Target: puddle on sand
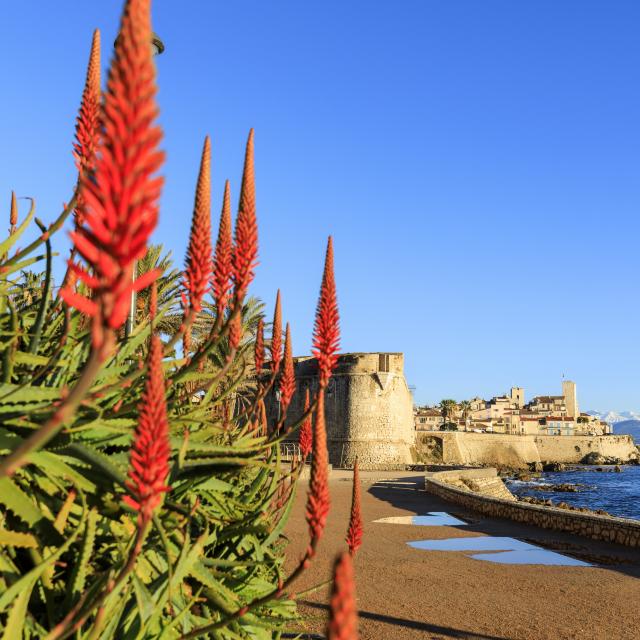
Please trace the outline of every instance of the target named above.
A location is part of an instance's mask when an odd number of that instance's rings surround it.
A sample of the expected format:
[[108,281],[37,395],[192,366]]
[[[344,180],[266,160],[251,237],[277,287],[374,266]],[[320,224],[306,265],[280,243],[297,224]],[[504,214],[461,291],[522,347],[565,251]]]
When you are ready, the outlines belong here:
[[380,518],[373,522],[379,523],[402,524],[425,526],[466,526],[467,523],[456,518],[445,512],[429,512],[428,515],[400,516]]
[[437,540],[423,540],[406,543],[413,548],[436,551],[460,551],[464,552],[475,551],[485,552],[471,554],[471,558],[498,563],[515,564],[527,564],[577,566],[592,566],[587,563],[513,538],[507,537],[479,536],[481,537],[466,537]]

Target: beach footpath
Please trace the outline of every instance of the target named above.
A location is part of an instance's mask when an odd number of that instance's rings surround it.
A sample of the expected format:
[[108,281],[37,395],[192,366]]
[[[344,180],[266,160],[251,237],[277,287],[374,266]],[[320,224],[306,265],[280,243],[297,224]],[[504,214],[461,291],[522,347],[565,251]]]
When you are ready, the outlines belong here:
[[[362,509],[365,531],[363,544],[355,559],[361,640],[439,639],[444,638],[494,640],[630,640],[639,638],[637,606],[640,599],[640,550],[492,517],[465,509],[424,491],[425,475],[415,472],[361,471]],[[332,506],[319,554],[295,588],[298,594],[328,579],[334,554],[344,547],[345,527],[351,502],[351,472],[334,470],[330,483]],[[285,531],[290,541],[289,562],[293,565],[304,550],[307,541],[304,514],[307,483],[300,482],[292,515]],[[304,622],[298,629],[311,633],[323,633],[327,613],[328,587],[300,597],[299,606]]]

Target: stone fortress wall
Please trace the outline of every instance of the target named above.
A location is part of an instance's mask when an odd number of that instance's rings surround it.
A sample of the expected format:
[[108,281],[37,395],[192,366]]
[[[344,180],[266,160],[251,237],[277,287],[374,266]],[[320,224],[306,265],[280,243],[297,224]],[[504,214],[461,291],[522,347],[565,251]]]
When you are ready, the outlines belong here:
[[[490,517],[504,518],[548,529],[563,531],[593,539],[616,543],[632,547],[640,547],[640,522],[623,518],[571,511],[560,508],[530,504],[516,501],[497,475],[496,469],[468,469],[442,472],[427,473],[425,479],[425,487],[428,492],[454,504],[479,512]],[[502,490],[497,490],[498,484],[502,485]]]
[[[325,409],[329,455],[329,462],[338,467],[352,467],[357,456],[362,468],[411,464],[413,462],[411,450],[415,443],[415,435],[413,415],[413,401],[404,376],[402,353],[350,353],[342,354],[326,391]],[[288,415],[295,417],[302,414],[306,388],[310,390],[311,396],[317,389],[317,361],[314,357],[295,358],[296,391]],[[278,411],[277,404],[271,396],[267,408],[272,417]]]
[[[626,461],[637,458],[638,452],[630,436],[574,436],[518,435],[460,432],[416,432],[414,427],[413,400],[404,376],[404,357],[402,353],[342,353],[327,389],[325,400],[329,462],[336,467],[352,467],[356,457],[363,468],[400,468],[419,461],[463,465],[483,464],[516,467],[525,467],[532,462],[551,462],[578,463],[590,452]],[[288,414],[287,425],[302,414],[306,389],[313,398],[317,388],[317,360],[309,356],[295,359],[296,390]],[[266,398],[267,410],[271,420],[279,419],[279,405],[273,393]],[[437,450],[437,459],[429,456]],[[431,446],[425,447],[425,438]]]
[[624,462],[634,460],[639,456],[631,436],[623,435],[585,436],[514,435],[461,432],[426,432],[417,435],[423,441],[433,439],[441,442],[441,461],[447,464],[485,464],[514,467],[525,467],[531,463],[545,462],[579,463],[587,454],[596,453],[606,457],[618,458]]

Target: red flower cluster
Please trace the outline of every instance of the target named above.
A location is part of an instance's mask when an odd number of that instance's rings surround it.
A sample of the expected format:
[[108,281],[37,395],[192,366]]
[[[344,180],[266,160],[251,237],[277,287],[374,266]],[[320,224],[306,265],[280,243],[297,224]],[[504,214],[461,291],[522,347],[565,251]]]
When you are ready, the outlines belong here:
[[282,337],[281,302],[280,290],[278,290],[276,299],[272,329],[272,335],[270,347],[271,357],[271,362],[270,364],[272,373],[276,373],[278,371],[282,356],[281,352],[282,348]]
[[330,604],[330,617],[326,634],[327,640],[358,640],[358,619],[355,595],[355,586],[354,573],[351,555],[345,552],[340,555],[336,561],[334,568],[334,575],[332,593]]
[[332,238],[329,237],[326,253],[325,266],[315,321],[312,353],[318,359],[319,375],[319,383],[322,387],[326,386],[337,361],[339,346],[339,321],[333,265],[333,247]]
[[211,153],[210,140],[208,135],[204,143],[196,191],[195,202],[185,268],[183,285],[188,295],[188,307],[197,313],[201,311],[201,302],[208,288],[212,267],[211,224],[211,192],[210,173]]
[[350,519],[346,540],[350,553],[353,557],[362,544],[363,528],[360,503],[360,487],[358,461],[356,458],[353,470],[353,478],[352,501]]
[[242,318],[240,312],[233,317],[230,323],[229,330],[229,344],[230,348],[234,350],[237,349],[241,340],[243,332],[242,327]]
[[313,441],[313,456],[311,466],[311,473],[309,491],[306,508],[306,515],[311,541],[309,555],[313,555],[315,545],[322,535],[324,530],[330,506],[330,498],[328,484],[328,458],[324,409],[324,392],[321,388],[318,394],[316,416],[316,422]]
[[[100,111],[101,107],[100,72],[100,32],[96,29],[93,34],[92,44],[80,108],[76,123],[76,140],[73,147],[73,154],[76,162],[76,166],[81,176],[87,174],[93,170],[100,137]],[[81,193],[75,211],[76,226],[81,226],[84,221],[85,213]]]
[[264,322],[262,318],[260,318],[257,325],[254,352],[254,358],[256,373],[258,376],[261,374],[264,362]]
[[10,215],[10,228],[9,232],[12,236],[15,232],[18,221],[18,210],[16,196],[13,190],[11,194]]
[[139,523],[142,525],[150,520],[154,512],[162,502],[162,494],[171,489],[166,484],[169,471],[170,448],[168,423],[166,411],[165,386],[162,365],[163,351],[161,341],[157,335],[152,335],[148,358],[148,374],[139,410],[139,418],[130,458],[129,478],[126,485],[131,494],[123,498],[124,502],[139,512]]
[[218,236],[215,249],[212,284],[214,298],[216,302],[218,316],[222,316],[228,303],[232,282],[233,266],[232,262],[233,252],[231,222],[230,187],[228,179],[225,184],[222,209],[220,218]]
[[155,74],[151,48],[150,0],[127,0],[109,76],[102,114],[103,131],[92,175],[82,175],[80,195],[85,211],[85,223],[71,234],[75,247],[86,263],[87,269],[74,264],[70,265],[82,281],[93,290],[91,299],[67,289],[60,292],[64,300],[93,318],[92,335],[93,345],[104,359],[112,349],[114,331],[123,325],[129,310],[132,290],[138,291],[148,286],[159,274],[155,269],[133,282],[134,263],[145,254],[149,237],[157,223],[160,192],[163,179],[154,175],[164,161],[164,154],[158,148],[162,132],[154,123],[157,116]]
[[296,385],[292,352],[290,326],[287,322],[285,335],[284,358],[283,372],[280,381],[279,389],[280,391],[280,400],[283,412],[286,411],[294,394]]
[[242,300],[254,275],[254,270],[257,263],[258,246],[257,241],[257,227],[255,203],[254,156],[254,132],[251,128],[248,140],[246,150],[239,208],[235,230],[235,243],[233,259],[233,274],[235,286],[235,295],[238,300]]
[[[312,420],[310,415],[303,423],[300,429],[299,442],[300,450],[304,462],[312,450],[313,441],[312,424]],[[304,412],[306,413],[310,406],[309,389],[307,388],[305,395]]]

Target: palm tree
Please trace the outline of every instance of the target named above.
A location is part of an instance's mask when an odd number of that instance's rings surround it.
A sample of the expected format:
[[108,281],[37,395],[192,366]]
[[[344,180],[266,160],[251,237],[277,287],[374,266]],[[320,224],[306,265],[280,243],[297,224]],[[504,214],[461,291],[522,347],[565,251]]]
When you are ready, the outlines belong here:
[[459,403],[458,407],[462,414],[462,418],[465,420],[470,416],[471,412],[471,402],[467,400],[464,400]]
[[451,421],[451,419],[455,414],[455,412],[458,406],[455,400],[451,399],[443,399],[438,406],[444,419],[445,424]]

